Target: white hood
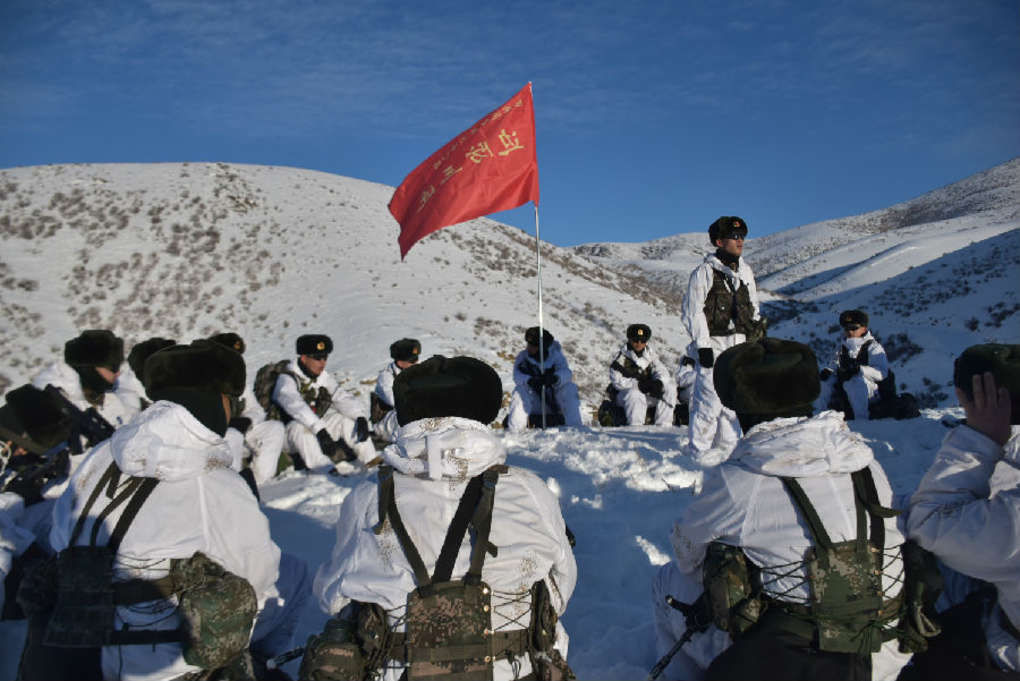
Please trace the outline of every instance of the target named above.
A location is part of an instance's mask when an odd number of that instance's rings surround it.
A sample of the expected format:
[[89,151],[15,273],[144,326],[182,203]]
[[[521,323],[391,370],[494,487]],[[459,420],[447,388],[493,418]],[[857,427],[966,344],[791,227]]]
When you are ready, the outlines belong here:
[[183,406],[167,401],[157,401],[127,425],[116,431],[110,440],[112,456],[125,475],[156,478],[165,481],[177,481],[195,477],[212,468],[219,467],[229,468],[232,460],[229,447],[224,439],[203,425]]
[[385,449],[381,455],[384,461],[398,471],[408,475],[426,477],[435,480],[446,477],[456,480],[469,479],[483,472],[491,466],[504,463],[506,458],[506,452],[502,443],[487,426],[471,419],[455,417],[421,419],[405,425],[398,433],[396,442]]
[[828,410],[811,417],[782,418],[759,424],[750,429],[734,449],[731,460],[754,472],[777,477],[814,477],[831,473],[850,473],[861,469],[870,464],[874,457],[873,452],[857,433],[847,428],[842,413]]

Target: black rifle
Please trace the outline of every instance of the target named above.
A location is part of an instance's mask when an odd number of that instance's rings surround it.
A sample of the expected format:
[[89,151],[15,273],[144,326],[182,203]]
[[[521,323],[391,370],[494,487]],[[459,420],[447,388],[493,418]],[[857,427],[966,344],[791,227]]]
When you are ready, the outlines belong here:
[[84,450],[81,443],[82,438],[86,439],[87,447],[90,448],[111,437],[115,429],[106,419],[102,417],[94,407],[82,410],[72,403],[61,390],[50,384],[46,386],[44,393],[50,396],[62,415],[70,419],[71,427],[67,440],[67,445],[72,455],[82,454]]
[[62,442],[47,451],[33,441],[0,425],[0,440],[11,443],[15,446],[25,449],[28,453],[22,457],[12,457],[6,468],[16,472],[0,486],[0,491],[16,493],[23,498],[26,505],[31,505],[42,500],[42,489],[49,480],[66,475],[69,469],[69,456],[67,442]]
[[704,592],[694,603],[688,604],[678,601],[668,594],[665,599],[667,604],[684,614],[686,625],[686,629],[684,634],[673,646],[656,664],[649,673],[646,681],[653,681],[659,677],[682,647],[697,633],[704,631],[711,625],[712,621],[707,598],[707,592]]

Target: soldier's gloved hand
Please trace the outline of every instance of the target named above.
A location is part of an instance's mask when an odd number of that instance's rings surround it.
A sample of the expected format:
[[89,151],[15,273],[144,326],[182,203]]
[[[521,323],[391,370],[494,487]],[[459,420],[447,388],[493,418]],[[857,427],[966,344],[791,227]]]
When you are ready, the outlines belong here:
[[538,393],[544,384],[544,379],[540,376],[534,376],[529,378],[527,383],[530,388],[534,391]]
[[710,348],[700,348],[698,351],[698,361],[703,368],[712,368],[714,364],[714,351]]
[[664,390],[664,386],[661,380],[655,379],[650,379],[649,390],[648,394],[660,400],[663,396]]
[[252,424],[252,420],[250,418],[238,416],[231,419],[228,425],[242,433],[246,433]]
[[820,380],[824,381],[828,379],[834,373],[832,369],[827,367],[827,368],[822,369],[819,376]]
[[355,421],[355,430],[354,428],[355,439],[358,443],[363,442],[369,438],[369,425],[367,419],[364,417],[358,417]]
[[336,452],[337,447],[337,443],[334,441],[325,428],[324,428],[315,434],[323,454],[328,458],[332,459]]

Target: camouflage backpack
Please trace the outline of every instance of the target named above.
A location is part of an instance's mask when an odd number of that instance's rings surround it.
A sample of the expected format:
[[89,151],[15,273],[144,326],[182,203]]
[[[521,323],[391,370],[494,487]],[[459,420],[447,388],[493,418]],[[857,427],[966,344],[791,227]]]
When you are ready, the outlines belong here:
[[768,608],[777,607],[792,615],[788,621],[800,623],[796,630],[805,638],[816,640],[819,651],[866,654],[878,651],[884,641],[905,637],[904,626],[894,627],[896,620],[908,614],[901,595],[885,601],[882,586],[885,519],[899,512],[880,506],[870,469],[866,468],[852,474],[857,521],[856,539],[842,542],[832,541],[799,483],[794,478],[782,478],[783,483],[808,525],[813,544],[806,554],[804,562],[808,575],[809,603],[803,606],[768,598],[762,591],[762,570],[748,560],[739,547],[712,543],[706,555],[703,578],[715,624],[736,638],[752,626]]
[[[146,645],[181,642],[185,662],[210,670],[222,668],[245,654],[257,609],[257,598],[249,582],[227,571],[199,551],[187,559],[172,559],[168,576],[155,580],[113,581],[113,566],[119,545],[141,507],[159,481],[153,478],[131,478],[120,487],[121,471],[112,461],[91,493],[72,532],[68,547],[49,559],[21,583],[17,598],[31,621],[21,671],[22,678],[52,678],[88,675],[74,664],[91,659],[102,645]],[[166,599],[176,595],[182,627],[171,630],[138,630],[114,629],[116,607]],[[123,503],[127,504],[106,545],[96,545],[103,519]],[[89,515],[102,490],[112,499],[105,509],[95,515]],[[89,517],[93,520],[89,545],[76,545]]]
[[273,419],[288,423],[292,418],[274,402],[272,397],[278,377],[282,374],[291,376],[297,384],[298,390],[304,399],[318,416],[322,416],[332,403],[332,399],[328,391],[323,387],[315,388],[309,380],[305,380],[287,369],[291,360],[281,360],[263,366],[257,371],[254,382],[253,391],[258,402],[266,412],[267,419]]

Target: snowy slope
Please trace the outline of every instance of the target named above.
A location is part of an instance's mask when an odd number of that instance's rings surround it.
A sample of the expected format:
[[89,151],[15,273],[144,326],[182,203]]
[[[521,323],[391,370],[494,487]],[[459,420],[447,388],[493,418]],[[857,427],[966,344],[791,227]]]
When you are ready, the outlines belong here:
[[[59,354],[63,342],[86,326],[110,326],[133,342],[158,333],[188,340],[215,330],[237,330],[249,340],[248,369],[290,353],[295,335],[324,330],[337,342],[328,368],[349,387],[367,395],[392,340],[406,334],[422,339],[425,353],[469,353],[494,364],[506,382],[524,327],[535,323],[534,237],[485,219],[441,231],[415,246],[404,263],[399,262],[395,225],[385,209],[392,188],[298,169],[212,164],[170,164],[147,166],[54,166],[0,171],[0,298],[6,323],[0,330],[0,384],[17,385]],[[938,211],[920,212],[928,222],[870,231],[823,223],[748,244],[776,265],[767,311],[773,320],[771,334],[810,342],[824,362],[835,348],[835,316],[841,308],[863,307],[892,358],[899,382],[929,405],[916,420],[851,423],[868,440],[900,495],[915,489],[946,431],[939,418],[960,413],[948,387],[952,358],[975,341],[1019,341],[1020,240],[1014,172],[1012,181],[983,191],[948,192]],[[577,537],[579,583],[563,621],[571,636],[570,661],[581,679],[642,679],[655,661],[650,596],[654,572],[670,558],[669,527],[689,501],[700,474],[682,454],[686,428],[585,428],[503,435],[512,464],[527,466],[559,488],[565,519]],[[702,257],[707,240],[700,232],[642,244],[610,244],[600,253],[542,245],[546,324],[565,344],[587,405],[594,406],[607,377],[605,369],[627,323],[643,320],[652,326],[673,367],[687,339],[679,322],[677,293],[655,293],[671,276],[679,282]],[[342,479],[288,472],[262,489],[275,541],[315,569],[329,557],[341,500],[368,474]],[[24,624],[0,622],[0,679],[13,678]],[[634,276],[651,256],[672,258],[658,286],[644,287]],[[301,619],[296,642],[320,630],[327,616],[313,607]],[[989,195],[1006,196],[1003,205],[973,212],[975,201]],[[805,251],[819,254],[811,267],[797,260]]]
[[[289,168],[187,163],[183,164],[47,166],[0,171],[0,301],[10,322],[0,329],[0,391],[19,384],[60,355],[63,343],[84,328],[111,328],[131,345],[155,334],[186,341],[225,329],[239,332],[250,345],[246,359],[252,367],[292,354],[294,339],[302,333],[325,332],[339,342],[328,367],[352,390],[371,383],[388,360],[388,344],[403,336],[420,338],[424,354],[473,354],[493,364],[509,384],[512,360],[523,347],[523,329],[538,323],[535,237],[486,219],[442,230],[419,242],[401,263],[396,242],[399,228],[387,210],[391,187],[317,172]],[[677,317],[678,300],[647,292],[630,277],[604,268],[565,249],[543,244],[543,297],[545,325],[560,340],[574,364],[583,399],[598,401],[612,356],[630,322],[650,322],[670,364],[687,341]]]

